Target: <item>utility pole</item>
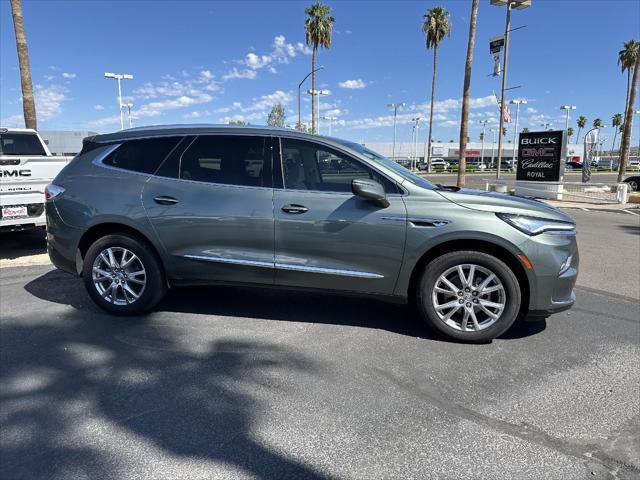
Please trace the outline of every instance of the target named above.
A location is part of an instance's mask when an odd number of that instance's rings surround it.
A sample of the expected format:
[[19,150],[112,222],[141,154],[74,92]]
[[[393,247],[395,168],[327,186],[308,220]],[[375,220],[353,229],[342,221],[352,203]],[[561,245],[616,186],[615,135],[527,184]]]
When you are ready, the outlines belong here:
[[391,103],[387,105],[389,108],[393,109],[394,113],[393,122],[393,140],[392,155],[392,159],[395,161],[396,134],[396,127],[397,111],[405,106],[405,103],[401,102],[402,103]]
[[129,74],[117,74],[109,72],[105,72],[104,75],[105,78],[111,78],[117,80],[118,90],[118,101],[120,116],[121,130],[125,129],[124,128],[124,124],[123,111],[124,106],[122,102],[122,95],[121,80],[129,80],[133,79],[133,75]]
[[506,17],[504,39],[505,39],[502,78],[499,129],[500,134],[498,137],[498,158],[497,163],[496,178],[500,178],[500,172],[502,156],[502,133],[504,126],[505,95],[507,75],[510,25],[511,8],[521,9],[528,8],[531,4],[531,0],[491,0],[491,5],[500,6],[504,6],[506,3]]

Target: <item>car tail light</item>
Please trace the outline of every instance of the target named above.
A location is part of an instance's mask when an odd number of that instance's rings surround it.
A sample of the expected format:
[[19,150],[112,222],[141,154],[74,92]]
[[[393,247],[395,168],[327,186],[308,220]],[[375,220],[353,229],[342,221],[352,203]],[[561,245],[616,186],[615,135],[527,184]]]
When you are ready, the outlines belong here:
[[45,199],[48,200],[54,199],[58,197],[64,193],[65,189],[64,188],[54,184],[50,184],[46,186],[45,191]]

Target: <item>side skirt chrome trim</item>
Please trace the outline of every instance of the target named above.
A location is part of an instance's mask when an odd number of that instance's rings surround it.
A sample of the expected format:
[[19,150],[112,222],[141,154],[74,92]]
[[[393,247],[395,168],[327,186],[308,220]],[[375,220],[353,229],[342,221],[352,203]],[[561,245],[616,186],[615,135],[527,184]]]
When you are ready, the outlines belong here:
[[182,256],[189,259],[246,266],[269,268],[292,271],[296,271],[326,274],[362,278],[379,279],[385,277],[382,275],[368,272],[364,272],[340,269],[306,266],[290,264],[285,263],[248,260],[243,259],[216,257],[211,256],[191,255],[187,254]]
[[384,278],[384,276],[376,273],[363,272],[339,269],[326,268],[279,263],[275,263],[275,268],[283,270],[297,271],[327,274],[352,277],[377,279]]
[[270,268],[274,268],[274,262],[258,261],[241,259],[229,258],[207,256],[195,255],[188,255],[182,255],[186,258],[194,260],[199,260],[220,263],[232,264],[248,266],[263,267]]

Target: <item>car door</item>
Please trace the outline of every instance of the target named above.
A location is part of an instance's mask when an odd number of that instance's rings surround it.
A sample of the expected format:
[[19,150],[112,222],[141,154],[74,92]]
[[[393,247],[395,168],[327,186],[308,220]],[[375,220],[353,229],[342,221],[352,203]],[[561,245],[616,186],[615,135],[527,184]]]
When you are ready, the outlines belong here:
[[153,177],[148,180],[142,192],[142,201],[154,229],[167,254],[171,278],[179,280],[254,283],[273,283],[274,232],[273,228],[271,139],[267,136],[223,134],[185,137],[181,143],[167,158]]
[[[276,284],[294,286],[388,294],[392,293],[402,261],[406,231],[406,210],[399,187],[364,163],[334,148],[319,143],[282,137],[280,149],[274,149],[282,159],[279,163],[274,156],[274,164],[281,166],[284,188],[274,188]],[[355,178],[369,178],[383,183],[390,205],[384,208],[351,193],[351,181]]]

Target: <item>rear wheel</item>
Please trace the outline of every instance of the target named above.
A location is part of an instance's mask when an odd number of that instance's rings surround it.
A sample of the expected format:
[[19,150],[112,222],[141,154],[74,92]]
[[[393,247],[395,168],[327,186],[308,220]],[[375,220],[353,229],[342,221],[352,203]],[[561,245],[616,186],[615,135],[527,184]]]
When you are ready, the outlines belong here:
[[463,341],[478,342],[490,340],[499,336],[507,330],[516,319],[520,308],[521,296],[519,284],[514,273],[504,262],[486,253],[473,251],[462,251],[446,254],[437,258],[427,265],[418,284],[417,300],[419,309],[424,320],[430,325],[446,335]]
[[95,303],[106,311],[118,315],[135,315],[149,311],[161,300],[166,290],[164,276],[159,260],[149,246],[135,238],[122,234],[107,235],[96,241],[88,250],[84,258],[83,277],[85,287]]

